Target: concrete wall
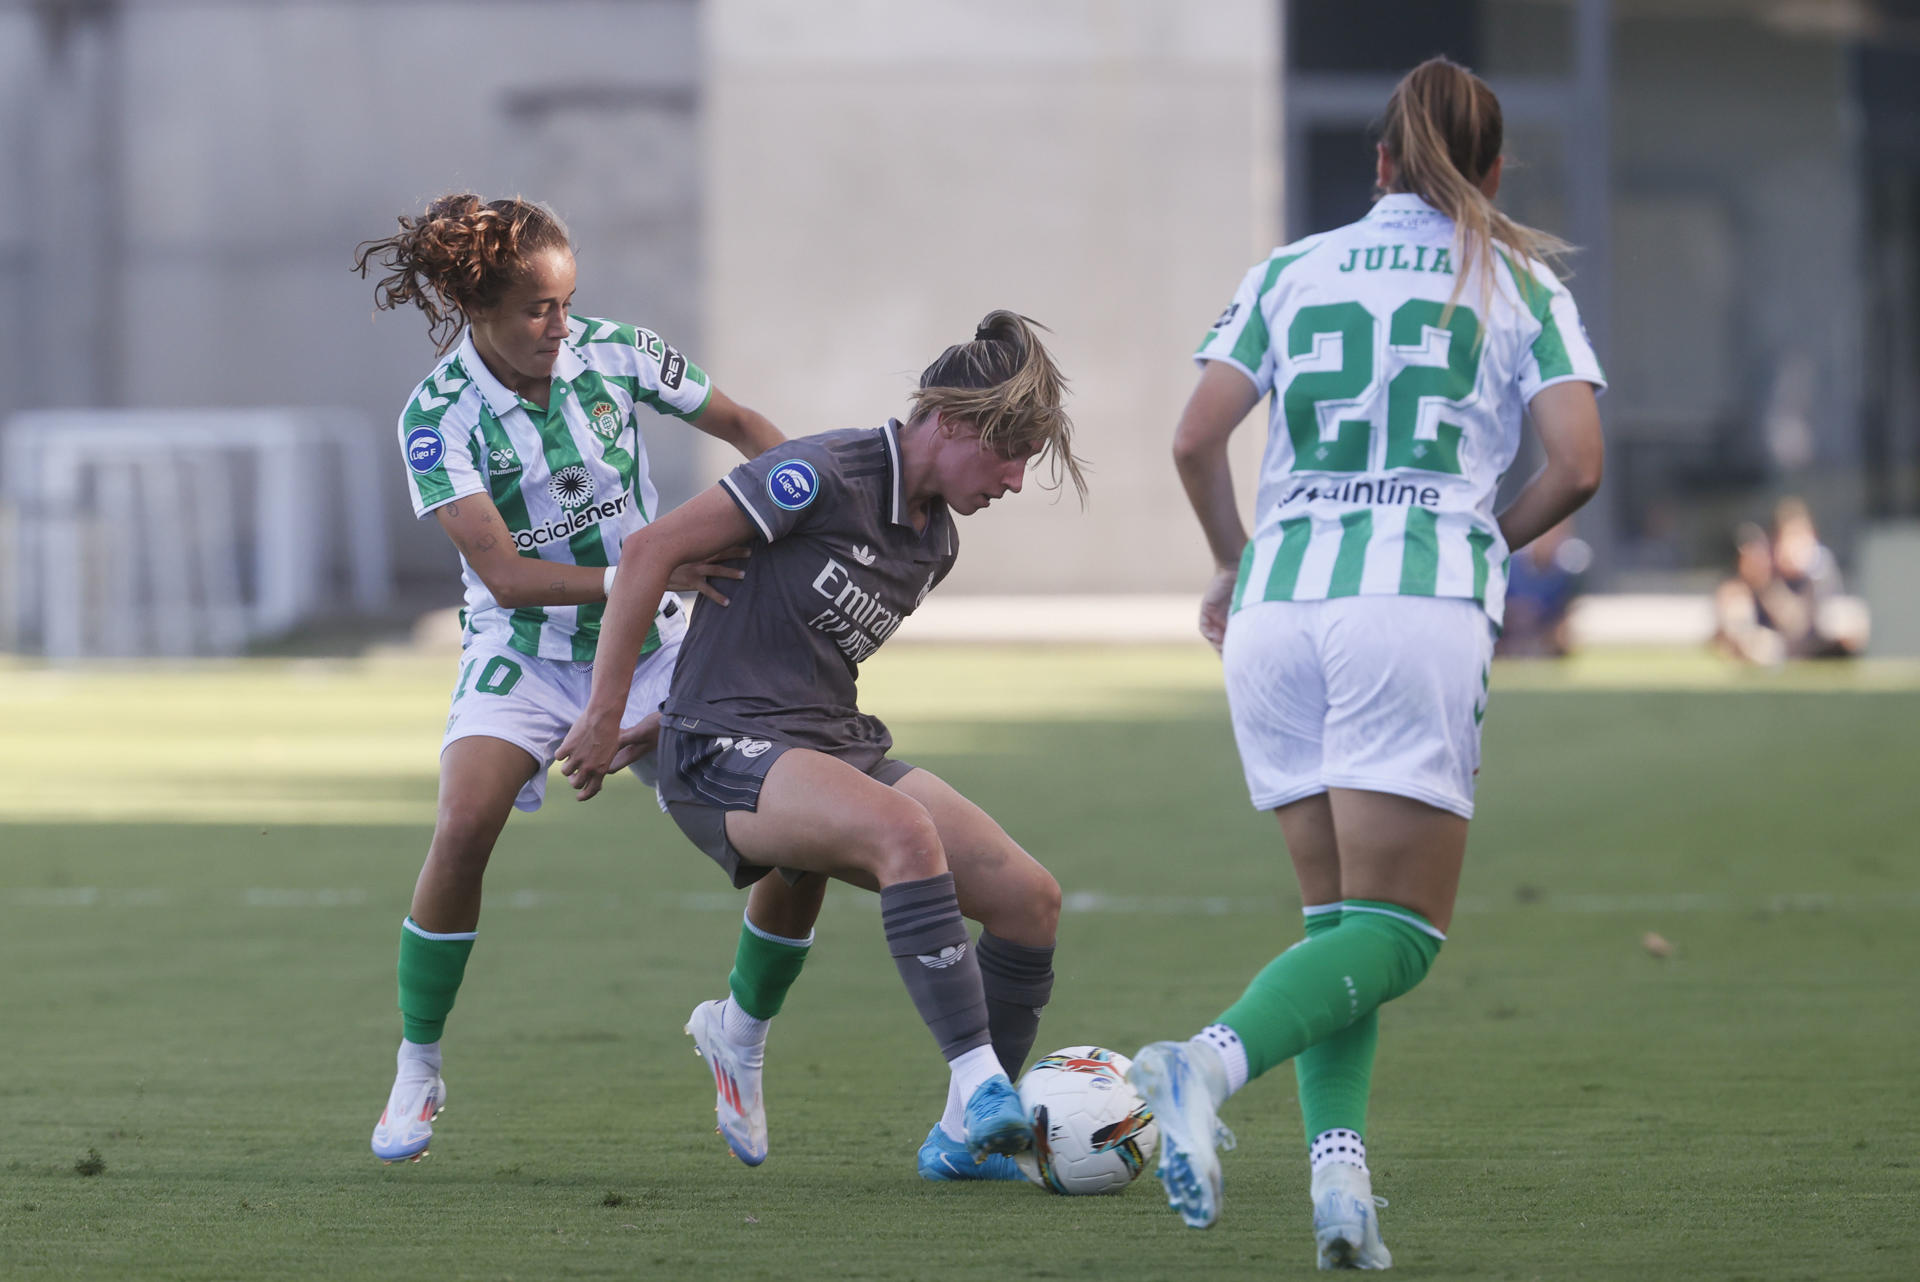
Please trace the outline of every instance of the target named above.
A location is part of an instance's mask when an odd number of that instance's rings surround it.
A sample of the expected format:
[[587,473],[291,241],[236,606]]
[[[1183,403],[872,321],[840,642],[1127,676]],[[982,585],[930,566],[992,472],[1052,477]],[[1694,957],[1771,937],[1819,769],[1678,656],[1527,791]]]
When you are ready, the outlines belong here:
[[[1052,348],[1071,380],[1080,451],[1094,466],[1089,507],[1030,491],[963,525],[964,553],[951,582],[959,592],[1197,590],[1209,563],[1168,457],[1171,428],[1195,377],[1188,356],[1250,265],[1270,251],[1277,234],[1276,7],[1267,0],[1217,0],[1200,10],[1179,0],[933,0],[908,6],[873,0],[802,6],[771,0],[711,0],[706,6],[706,345],[701,357],[720,385],[796,434],[877,423],[902,410],[920,369],[995,306],[1016,308],[1053,328]],[[1240,479],[1250,484],[1265,417],[1258,411],[1241,431]]]
[[[694,1],[457,3],[234,3],[136,0],[119,6],[75,6],[65,26],[12,6],[0,16],[0,158],[27,181],[0,184],[0,412],[47,405],[165,406],[343,405],[361,412],[392,452],[388,499],[402,571],[432,603],[459,597],[453,550],[436,526],[412,522],[391,428],[408,392],[435,359],[418,313],[373,315],[373,287],[348,271],[355,243],[391,233],[396,217],[451,189],[546,199],[570,221],[580,248],[579,310],[645,322],[692,348],[699,330],[698,11]],[[692,473],[684,429],[667,425],[659,470],[683,492]]]

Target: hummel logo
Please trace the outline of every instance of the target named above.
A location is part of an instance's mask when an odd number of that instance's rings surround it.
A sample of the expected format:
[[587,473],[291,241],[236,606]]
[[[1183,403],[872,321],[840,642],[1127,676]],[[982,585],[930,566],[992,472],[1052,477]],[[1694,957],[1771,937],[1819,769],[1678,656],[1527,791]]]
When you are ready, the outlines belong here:
[[870,566],[874,564],[876,557],[874,552],[868,547],[862,545],[852,548],[851,554],[855,560],[864,566]]
[[937,955],[917,955],[917,959],[923,966],[933,969],[945,969],[957,964],[965,956],[967,945],[963,944],[944,947]]

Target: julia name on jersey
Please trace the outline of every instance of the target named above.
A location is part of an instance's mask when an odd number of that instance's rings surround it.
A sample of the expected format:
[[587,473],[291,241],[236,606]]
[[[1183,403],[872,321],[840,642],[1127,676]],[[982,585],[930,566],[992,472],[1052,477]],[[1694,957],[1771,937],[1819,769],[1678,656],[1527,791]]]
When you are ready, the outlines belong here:
[[1335,482],[1318,481],[1296,485],[1282,500],[1282,506],[1299,501],[1325,500],[1360,504],[1435,507],[1441,500],[1441,491],[1432,485],[1418,486],[1389,476],[1376,478],[1351,478]]
[[1454,275],[1449,247],[1396,244],[1349,248],[1348,260],[1337,267],[1340,272],[1391,270],[1400,270]]
[[856,664],[870,656],[899,626],[904,616],[881,603],[877,592],[868,592],[855,583],[846,568],[836,560],[829,558],[812,583],[816,591],[833,604],[810,620],[808,626],[832,636],[838,649]]

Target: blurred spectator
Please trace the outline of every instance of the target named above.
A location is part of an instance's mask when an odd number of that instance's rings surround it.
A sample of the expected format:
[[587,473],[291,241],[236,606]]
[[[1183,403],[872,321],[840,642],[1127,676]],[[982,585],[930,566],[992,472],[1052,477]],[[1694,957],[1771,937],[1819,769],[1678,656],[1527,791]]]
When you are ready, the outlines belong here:
[[1836,559],[1820,541],[1809,509],[1802,500],[1788,496],[1775,506],[1773,535],[1748,522],[1736,530],[1736,574],[1716,591],[1716,648],[1736,658],[1752,663],[1777,664],[1789,658],[1849,657],[1860,650],[1859,638],[1834,635],[1822,627],[1822,604],[1838,593],[1840,585]]
[[1551,528],[1511,558],[1503,627],[1494,651],[1501,657],[1560,657],[1570,652],[1568,613],[1572,600],[1578,595],[1580,577],[1592,563],[1591,547],[1573,535],[1571,519]]

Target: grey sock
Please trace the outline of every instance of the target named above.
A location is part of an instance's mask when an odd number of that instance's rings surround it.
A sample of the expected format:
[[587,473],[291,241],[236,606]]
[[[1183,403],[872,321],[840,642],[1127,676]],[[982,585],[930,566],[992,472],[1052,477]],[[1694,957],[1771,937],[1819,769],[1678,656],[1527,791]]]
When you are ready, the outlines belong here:
[[885,887],[880,892],[882,920],[888,946],[914,1004],[948,1060],[990,1042],[980,967],[957,904],[951,873]]
[[1013,943],[983,930],[977,943],[990,1035],[995,1053],[1010,1080],[1017,1080],[1037,1035],[1041,1010],[1049,999],[1054,980],[1052,965],[1054,947],[1037,948]]

